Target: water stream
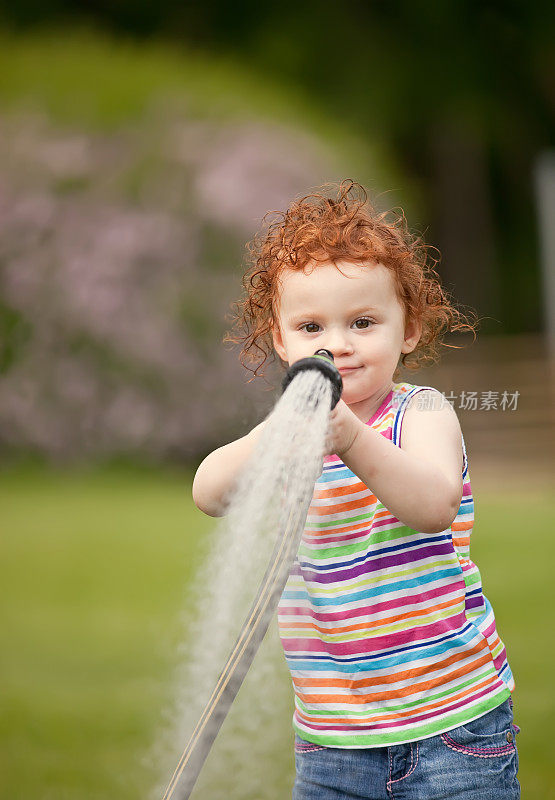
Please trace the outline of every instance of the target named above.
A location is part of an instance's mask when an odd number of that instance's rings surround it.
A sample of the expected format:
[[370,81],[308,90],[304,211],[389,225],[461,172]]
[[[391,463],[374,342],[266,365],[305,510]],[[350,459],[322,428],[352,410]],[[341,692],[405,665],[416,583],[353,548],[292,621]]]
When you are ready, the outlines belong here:
[[[161,770],[171,770],[163,775],[152,797],[160,798],[208,700],[241,629],[279,537],[294,530],[296,552],[317,478],[321,473],[332,391],[330,381],[315,369],[297,374],[268,417],[251,457],[238,479],[236,487],[229,499],[228,512],[218,523],[213,534],[209,552],[197,574],[188,596],[186,624],[175,682],[175,704],[169,715],[170,719],[158,741],[158,765]],[[210,759],[203,770],[212,774],[203,775],[193,794],[194,798],[257,800],[275,800],[276,794],[267,780],[253,785],[253,771],[244,763],[255,758],[259,766],[266,761],[269,772],[275,757],[267,748],[273,738],[267,729],[281,714],[268,701],[273,688],[277,704],[281,696],[276,681],[276,672],[285,678],[287,671],[283,657],[273,645],[270,658],[266,652],[263,665],[256,657],[240,695],[242,719],[234,718],[230,734],[225,723],[217,741],[220,763]],[[219,740],[227,737],[226,748],[221,748]],[[202,787],[208,785],[211,793],[203,793]],[[171,800],[179,798],[177,789]]]

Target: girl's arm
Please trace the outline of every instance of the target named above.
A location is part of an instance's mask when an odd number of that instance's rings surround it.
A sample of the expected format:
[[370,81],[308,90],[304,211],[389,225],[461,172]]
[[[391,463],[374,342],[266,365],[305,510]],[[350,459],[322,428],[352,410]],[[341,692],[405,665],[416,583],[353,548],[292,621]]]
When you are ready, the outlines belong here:
[[212,452],[203,460],[196,472],[192,489],[193,501],[200,510],[209,515],[216,517],[223,516],[226,512],[228,497],[236,482],[239,473],[250,457],[265,421],[253,428],[247,435]]
[[462,472],[463,458],[460,426],[455,412],[449,403],[442,403],[442,394],[428,391],[421,391],[409,402],[403,420],[400,447],[396,446],[375,430],[361,422],[345,404],[337,404],[335,418],[332,411],[332,437],[329,448],[339,445],[339,449],[334,450],[391,513],[410,528],[425,533],[435,533],[448,529],[458,512],[462,495]]

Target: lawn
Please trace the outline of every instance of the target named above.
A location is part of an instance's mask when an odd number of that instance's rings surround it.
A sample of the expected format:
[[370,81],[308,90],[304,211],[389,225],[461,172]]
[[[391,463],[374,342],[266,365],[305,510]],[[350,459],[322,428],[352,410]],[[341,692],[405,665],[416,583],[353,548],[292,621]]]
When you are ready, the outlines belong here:
[[[94,800],[151,798],[168,777],[166,765],[151,756],[163,726],[162,713],[171,704],[186,589],[214,523],[192,507],[189,473],[118,467],[68,472],[22,467],[1,471],[0,488],[3,526],[0,667],[2,698],[0,762],[0,800]],[[550,767],[549,729],[553,714],[552,667],[545,632],[551,630],[551,562],[541,553],[550,546],[552,510],[547,489],[510,496],[492,492],[479,497],[472,554],[481,569],[486,592],[493,605],[516,679],[515,719],[519,727],[520,777],[525,800],[553,797],[555,785]],[[289,797],[292,777],[289,680],[273,634],[266,640],[262,653],[246,683],[212,753],[194,798],[257,800]]]

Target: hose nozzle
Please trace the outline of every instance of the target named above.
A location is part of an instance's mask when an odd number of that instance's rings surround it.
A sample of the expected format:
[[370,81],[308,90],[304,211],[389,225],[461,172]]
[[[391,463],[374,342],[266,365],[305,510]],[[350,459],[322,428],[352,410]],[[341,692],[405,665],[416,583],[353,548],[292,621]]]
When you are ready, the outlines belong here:
[[313,356],[303,358],[293,363],[287,371],[282,384],[282,389],[284,392],[295,376],[300,372],[305,370],[314,369],[319,370],[323,375],[329,379],[332,385],[332,391],[331,410],[336,406],[341,396],[343,386],[341,375],[335,366],[332,353],[326,349],[318,349]]

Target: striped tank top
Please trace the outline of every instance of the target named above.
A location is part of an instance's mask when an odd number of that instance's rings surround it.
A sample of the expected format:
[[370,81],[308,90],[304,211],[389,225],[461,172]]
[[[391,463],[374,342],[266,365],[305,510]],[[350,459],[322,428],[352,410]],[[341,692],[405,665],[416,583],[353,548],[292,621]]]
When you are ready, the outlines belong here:
[[[395,745],[433,736],[475,719],[501,704],[515,688],[504,645],[497,634],[492,607],[483,593],[479,570],[469,557],[469,542],[474,516],[466,450],[463,437],[463,492],[459,511],[449,529],[437,534],[420,533],[402,524],[337,456],[327,456],[315,488],[299,550],[278,606],[279,632],[295,691],[294,731],[303,739],[325,746],[355,748]],[[367,424],[399,447],[402,420],[410,397],[429,387],[398,382]]]

